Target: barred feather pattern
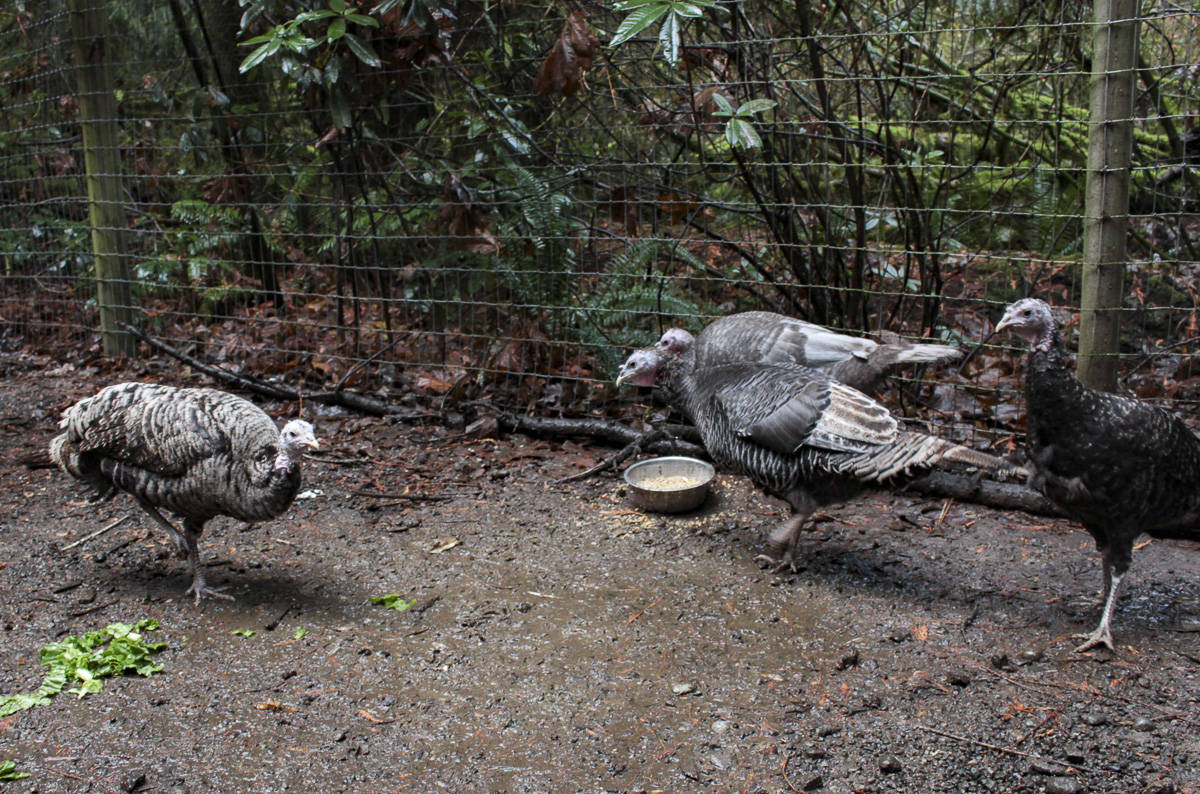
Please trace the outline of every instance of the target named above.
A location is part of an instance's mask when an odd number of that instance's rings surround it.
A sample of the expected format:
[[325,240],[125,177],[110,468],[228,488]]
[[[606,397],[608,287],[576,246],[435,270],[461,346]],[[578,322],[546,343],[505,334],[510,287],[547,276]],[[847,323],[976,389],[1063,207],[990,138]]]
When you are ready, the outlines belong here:
[[246,521],[263,521],[279,516],[289,507],[301,483],[298,463],[282,469],[276,466],[281,436],[270,416],[250,402],[219,390],[186,388],[131,382],[111,386],[65,410],[60,426],[63,432],[51,441],[50,458],[68,473],[102,493],[117,488],[151,504],[202,523],[220,514]]
[[917,471],[937,467],[972,467],[987,470],[1012,470],[1014,466],[999,458],[930,435],[902,430],[883,405],[818,371],[800,366],[739,364],[698,368],[693,353],[661,354],[663,359],[663,375],[658,383],[665,398],[690,417],[696,425],[708,451],[723,469],[748,476],[767,491],[781,496],[800,485],[836,478],[883,486]]
[[882,404],[817,370],[803,366],[745,363],[699,366],[695,349],[686,347],[680,352],[658,346],[633,353],[622,368],[619,380],[645,384],[652,375],[663,397],[693,420],[712,459],[725,471],[749,476],[760,488],[789,502],[793,516],[768,536],[769,544],[781,557],[762,555],[779,569],[793,566],[801,526],[817,507],[851,497],[865,486],[888,486],[916,472],[930,468],[970,467],[987,470],[1015,470],[1008,462],[934,436],[903,430]]
[[806,445],[789,454],[756,444],[733,431],[727,418],[701,413],[697,425],[706,448],[722,469],[750,477],[760,487],[775,495],[784,496],[793,489],[807,485],[829,487],[831,479],[847,480],[839,491],[846,492],[851,480],[862,485],[889,485],[922,470],[933,468],[974,468],[992,471],[1013,469],[1011,465],[1000,459],[933,436],[904,431],[898,433],[891,441],[863,452],[837,452]]
[[958,349],[946,345],[927,343],[912,344],[894,335],[882,343],[866,338],[839,333],[819,325],[773,312],[750,311],[715,319],[693,340],[686,334],[675,337],[684,346],[695,345],[697,366],[704,367],[745,362],[784,365],[798,365],[818,369],[842,383],[866,393],[876,392],[889,373],[903,365],[940,363],[957,360],[963,354]]

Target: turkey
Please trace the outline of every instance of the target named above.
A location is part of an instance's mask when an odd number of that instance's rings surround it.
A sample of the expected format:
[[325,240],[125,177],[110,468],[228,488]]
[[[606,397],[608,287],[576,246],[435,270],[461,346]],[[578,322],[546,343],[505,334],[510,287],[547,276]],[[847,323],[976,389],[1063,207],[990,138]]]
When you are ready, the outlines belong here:
[[1032,484],[1091,534],[1103,559],[1102,611],[1098,627],[1090,634],[1079,634],[1084,641],[1075,651],[1082,652],[1102,646],[1114,650],[1110,624],[1120,585],[1131,564],[1133,543],[1142,531],[1155,538],[1200,540],[1200,441],[1181,420],[1167,411],[1132,398],[1093,390],[1082,385],[1068,370],[1061,337],[1047,303],[1029,298],[1010,304],[995,330],[1008,329],[1030,343],[1025,388],[1028,419],[1028,450],[1035,472]]
[[[267,413],[246,400],[218,390],[129,382],[110,386],[66,409],[59,427],[64,431],[50,442],[50,459],[67,473],[92,487],[99,499],[110,497],[118,490],[128,492],[149,515],[170,534],[181,556],[188,560],[193,580],[186,593],[193,594],[197,603],[205,596],[232,599],[221,591],[207,586],[199,563],[197,541],[207,520],[222,514],[252,523],[280,516],[290,505],[300,486],[300,460],[304,448],[320,448],[310,423],[292,419],[280,432]],[[158,510],[167,509],[184,519],[182,534]]]
[[768,542],[774,557],[762,556],[779,571],[795,567],[795,551],[803,523],[819,506],[846,499],[870,485],[887,486],[920,469],[966,467],[989,470],[1009,470],[1014,467],[997,458],[930,435],[904,430],[882,404],[815,369],[791,364],[731,363],[698,367],[694,350],[675,352],[656,347],[635,351],[622,366],[616,382],[658,387],[663,397],[693,421],[710,456],[724,470],[749,476],[757,486],[789,503],[793,515],[769,535]]
[[775,364],[795,364],[818,369],[841,382],[865,393],[876,393],[889,372],[906,364],[940,363],[957,360],[963,354],[954,347],[937,344],[912,344],[889,333],[889,342],[879,343],[869,339],[840,334],[818,325],[772,312],[751,311],[718,318],[707,326],[697,338],[681,328],[667,328],[657,344],[660,350],[679,353],[695,347],[697,366],[710,366],[729,363],[748,362]]

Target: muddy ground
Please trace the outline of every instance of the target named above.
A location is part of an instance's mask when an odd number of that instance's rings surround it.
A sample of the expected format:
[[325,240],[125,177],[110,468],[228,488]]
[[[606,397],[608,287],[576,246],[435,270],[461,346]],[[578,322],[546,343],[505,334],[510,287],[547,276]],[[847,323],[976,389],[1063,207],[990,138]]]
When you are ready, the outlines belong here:
[[[9,354],[0,364],[0,692],[32,691],[42,679],[37,650],[57,638],[148,617],[159,620],[164,671],[150,678],[121,677],[82,701],[71,695],[0,720],[0,760],[11,759],[32,777],[0,787],[11,792],[573,792],[728,791],[751,792],[1200,792],[1200,558],[1196,544],[1155,541],[1140,549],[1114,624],[1120,652],[1074,655],[1070,635],[1095,625],[1100,565],[1087,534],[1063,521],[880,491],[830,510],[803,543],[798,574],[774,576],[754,563],[762,532],[783,518],[783,506],[726,475],[702,511],[677,517],[640,514],[612,476],[561,487],[548,484],[606,455],[602,447],[513,436],[470,442],[457,429],[340,415],[317,418],[326,449],[306,466],[305,487],[314,491],[281,518],[249,529],[227,518],[213,521],[201,545],[211,584],[228,587],[237,601],[193,604],[182,596],[187,577],[169,542],[125,496],[96,508],[63,474],[20,462],[48,442],[62,407],[131,372],[102,373]],[[393,591],[417,602],[406,612],[387,611],[368,599]],[[436,502],[367,498],[359,490],[421,493],[446,498]],[[127,513],[131,520],[69,551],[59,549]],[[165,369],[131,375],[201,385]]]

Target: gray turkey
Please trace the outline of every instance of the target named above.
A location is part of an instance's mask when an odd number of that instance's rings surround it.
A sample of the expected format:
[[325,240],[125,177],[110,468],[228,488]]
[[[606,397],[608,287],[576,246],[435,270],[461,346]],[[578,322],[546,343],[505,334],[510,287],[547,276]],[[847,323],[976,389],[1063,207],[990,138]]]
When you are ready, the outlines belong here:
[[750,311],[719,318],[711,323],[696,337],[681,328],[668,328],[656,345],[662,350],[679,353],[695,347],[697,367],[744,362],[799,365],[821,370],[840,382],[866,393],[875,393],[891,371],[904,365],[948,362],[961,358],[962,352],[953,347],[937,344],[912,344],[893,335],[884,343],[838,333],[819,325],[772,312]]
[[1086,641],[1076,649],[1079,653],[1102,645],[1114,649],[1110,624],[1120,585],[1130,565],[1134,540],[1143,532],[1153,537],[1200,541],[1200,440],[1173,413],[1129,397],[1087,389],[1069,372],[1060,334],[1047,303],[1029,298],[1010,304],[995,330],[1009,329],[1030,343],[1025,388],[1028,419],[1028,451],[1035,470],[1033,484],[1069,516],[1083,525],[1095,540],[1103,562],[1103,607],[1099,624],[1091,634],[1078,635]]
[[789,503],[793,515],[767,539],[777,571],[794,566],[796,547],[804,521],[820,506],[847,499],[866,487],[895,484],[914,471],[932,468],[971,467],[989,470],[1011,470],[1013,466],[997,458],[930,435],[904,430],[884,406],[862,393],[839,382],[819,370],[792,364],[731,363],[707,366],[696,365],[694,350],[675,352],[654,347],[635,351],[623,365],[616,382],[658,387],[663,397],[693,421],[709,454],[722,470],[749,476],[757,486]]
[[[50,459],[69,474],[93,487],[98,498],[107,498],[119,490],[127,492],[168,533],[191,568],[192,582],[188,590],[198,603],[203,596],[231,597],[207,586],[199,563],[197,541],[207,521],[221,514],[252,523],[280,516],[292,502],[300,486],[300,460],[304,448],[319,448],[311,424],[301,420],[288,421],[281,433],[266,412],[242,398],[217,390],[129,382],[110,386],[66,409],[59,425],[64,431],[50,442]],[[182,534],[158,510],[167,509],[184,519]]]

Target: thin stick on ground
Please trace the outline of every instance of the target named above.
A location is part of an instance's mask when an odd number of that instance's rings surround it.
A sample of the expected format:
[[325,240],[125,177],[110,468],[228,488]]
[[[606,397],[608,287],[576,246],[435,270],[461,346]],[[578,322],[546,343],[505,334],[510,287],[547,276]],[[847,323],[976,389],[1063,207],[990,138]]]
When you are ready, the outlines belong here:
[[355,489],[349,489],[349,493],[360,496],[379,499],[390,500],[435,501],[449,501],[455,497],[448,495],[416,494],[397,492],[384,492]]
[[947,738],[1003,753],[1039,761],[1048,762],[1060,765],[1067,769],[1099,774],[1100,770],[1049,757],[1022,751],[1013,748],[996,745],[984,742],[967,737],[961,736],[923,725],[916,725],[922,730]]
[[104,527],[85,536],[62,547],[59,551],[67,551],[93,539],[100,536],[123,523],[131,517],[127,514],[115,520]]
[[644,433],[617,452],[585,470],[554,480],[552,484],[557,485],[575,481],[585,479],[599,472],[610,468],[615,472],[617,467],[628,458],[640,453],[644,448],[667,437],[667,432],[663,429],[659,428]]

